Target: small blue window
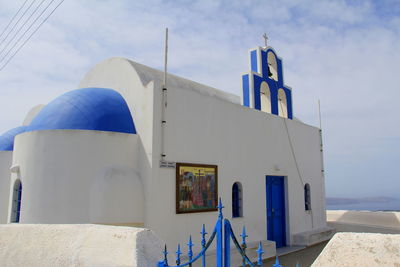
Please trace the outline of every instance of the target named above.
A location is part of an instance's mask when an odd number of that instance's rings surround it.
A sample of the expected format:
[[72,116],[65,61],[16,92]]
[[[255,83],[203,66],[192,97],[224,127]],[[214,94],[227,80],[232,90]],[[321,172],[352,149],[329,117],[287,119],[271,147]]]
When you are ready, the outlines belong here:
[[233,185],[232,190],[232,216],[233,218],[238,217],[243,217],[243,204],[242,187],[241,183],[237,182],[236,181]]
[[306,211],[311,210],[311,197],[310,186],[307,182],[304,187],[304,193],[305,205],[305,209]]
[[22,188],[22,184],[20,180],[16,180],[14,185],[13,196],[12,211],[11,222],[14,223],[19,223],[20,219],[21,204]]

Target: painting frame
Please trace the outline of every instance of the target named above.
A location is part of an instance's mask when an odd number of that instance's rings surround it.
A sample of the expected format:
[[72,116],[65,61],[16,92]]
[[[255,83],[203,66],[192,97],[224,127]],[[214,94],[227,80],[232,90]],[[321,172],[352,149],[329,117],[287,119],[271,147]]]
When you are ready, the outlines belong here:
[[[176,165],[176,214],[195,213],[202,212],[206,212],[217,211],[218,195],[218,166],[216,165],[205,164],[189,163],[177,162]],[[181,170],[184,170],[185,168],[188,169],[194,168],[207,170],[209,173],[211,168],[213,171],[213,179],[212,184],[213,192],[209,192],[207,193],[214,198],[211,201],[213,207],[191,208],[182,208],[182,194],[181,187],[182,183]],[[196,179],[200,179],[195,176],[194,177]],[[203,202],[208,200],[203,200]],[[206,171],[203,172],[206,173]]]

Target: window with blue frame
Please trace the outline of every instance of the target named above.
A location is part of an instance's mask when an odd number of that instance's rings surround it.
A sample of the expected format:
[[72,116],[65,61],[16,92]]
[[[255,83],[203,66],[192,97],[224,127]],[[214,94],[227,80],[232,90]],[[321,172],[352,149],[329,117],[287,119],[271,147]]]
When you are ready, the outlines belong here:
[[243,192],[241,183],[237,182],[235,182],[232,187],[232,216],[233,218],[238,217],[243,217],[243,197],[242,192]]
[[13,192],[12,215],[11,213],[11,223],[19,223],[20,219],[21,204],[22,190],[22,184],[20,180],[16,180],[14,185]]
[[310,186],[307,182],[304,187],[304,192],[305,206],[305,210],[307,211],[311,210],[311,197]]

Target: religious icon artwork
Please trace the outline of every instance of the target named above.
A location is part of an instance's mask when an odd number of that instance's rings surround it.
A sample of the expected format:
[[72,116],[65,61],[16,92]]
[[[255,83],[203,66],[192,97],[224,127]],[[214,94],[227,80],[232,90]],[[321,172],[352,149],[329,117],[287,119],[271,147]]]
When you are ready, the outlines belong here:
[[193,164],[187,163],[176,163],[176,213],[188,213],[197,212],[216,211],[218,195],[218,170],[216,165]]

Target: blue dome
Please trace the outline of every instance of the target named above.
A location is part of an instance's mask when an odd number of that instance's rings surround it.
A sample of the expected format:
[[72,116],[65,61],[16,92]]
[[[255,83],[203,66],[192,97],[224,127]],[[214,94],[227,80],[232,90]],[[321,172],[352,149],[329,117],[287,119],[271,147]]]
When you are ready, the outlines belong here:
[[84,88],[68,92],[58,97],[45,106],[32,121],[30,125],[27,127],[26,131],[31,131],[53,129],[72,129],[106,131],[136,134],[135,126],[129,109],[123,97],[117,92],[111,89],[99,88]]
[[26,131],[27,126],[21,126],[12,129],[4,133],[0,136],[0,151],[13,151],[14,145],[14,140],[15,136]]

